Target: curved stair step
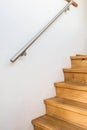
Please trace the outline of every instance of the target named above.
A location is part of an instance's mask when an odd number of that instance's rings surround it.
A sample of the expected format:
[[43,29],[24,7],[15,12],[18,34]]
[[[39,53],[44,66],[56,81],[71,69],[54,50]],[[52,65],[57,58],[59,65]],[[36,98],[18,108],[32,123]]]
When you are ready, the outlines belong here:
[[62,82],[58,83],[54,83],[54,85],[56,89],[56,94],[58,97],[72,100],[84,103],[87,103],[87,84],[80,84],[69,82]]
[[49,115],[46,115],[42,116],[32,121],[32,122],[34,126],[35,130],[87,130],[85,129],[84,129],[75,125],[69,123],[63,120],[55,118],[56,117],[47,116]]
[[79,83],[83,84],[87,84],[87,69],[83,69],[77,68],[79,69],[76,68],[74,69],[63,69],[64,75],[64,81],[67,82]]
[[55,97],[53,98],[52,98],[45,100],[46,107],[46,111],[47,115],[48,115],[52,116],[56,118],[60,118],[67,121],[71,123],[71,122],[74,123],[79,124],[77,125],[83,128],[87,128],[87,104],[80,103],[75,101],[68,100],[56,97]]
[[70,57],[71,61],[71,64],[72,68],[87,68],[87,54],[85,57],[84,55],[82,56],[78,55],[80,56],[72,56]]

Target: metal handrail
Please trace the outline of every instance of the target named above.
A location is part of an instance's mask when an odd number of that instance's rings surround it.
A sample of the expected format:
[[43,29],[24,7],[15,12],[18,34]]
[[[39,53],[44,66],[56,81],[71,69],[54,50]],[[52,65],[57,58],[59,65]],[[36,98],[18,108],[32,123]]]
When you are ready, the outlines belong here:
[[73,4],[75,7],[74,3],[76,3],[72,0],[67,0],[65,1],[69,2],[56,16],[45,26],[42,30],[33,37],[30,41],[17,52],[10,60],[12,63],[16,61],[20,56],[26,55],[26,50],[39,38],[48,28],[62,13],[68,10],[70,5]]

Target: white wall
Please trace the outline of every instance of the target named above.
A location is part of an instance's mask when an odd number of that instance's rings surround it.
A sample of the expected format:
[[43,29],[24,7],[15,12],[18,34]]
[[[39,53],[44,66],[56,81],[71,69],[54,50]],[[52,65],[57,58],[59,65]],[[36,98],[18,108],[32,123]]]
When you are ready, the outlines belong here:
[[9,59],[28,41],[47,23],[48,23],[51,18],[53,18],[59,10],[63,8],[66,4],[65,0],[31,0],[33,1],[27,0],[0,0],[0,130],[33,130],[32,123],[31,125],[31,120],[45,113],[45,106],[43,100],[47,98],[55,95],[55,90],[53,86],[53,82],[62,81],[63,77],[62,68],[70,67],[70,61],[69,56],[77,54],[87,54],[87,39],[86,30],[87,26],[85,21],[85,17],[87,18],[85,3],[86,0],[78,0],[79,6],[77,9],[72,6],[69,12],[65,13],[45,32],[35,43],[28,51],[27,57],[22,57],[15,62],[14,64],[10,63]]

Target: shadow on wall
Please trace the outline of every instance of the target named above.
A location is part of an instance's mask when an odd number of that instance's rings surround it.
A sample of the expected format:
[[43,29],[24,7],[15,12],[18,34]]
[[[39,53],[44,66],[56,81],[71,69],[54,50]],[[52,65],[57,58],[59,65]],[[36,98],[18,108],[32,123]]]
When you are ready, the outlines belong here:
[[87,22],[87,0],[84,0],[84,10],[85,18],[85,22]]

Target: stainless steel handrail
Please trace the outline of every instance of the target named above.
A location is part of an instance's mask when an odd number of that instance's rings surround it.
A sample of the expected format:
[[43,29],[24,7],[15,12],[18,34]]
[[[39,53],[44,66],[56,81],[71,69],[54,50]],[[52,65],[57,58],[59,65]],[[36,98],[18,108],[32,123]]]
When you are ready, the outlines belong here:
[[48,30],[47,29],[59,16],[64,12],[68,10],[70,5],[74,3],[74,1],[72,0],[70,1],[69,2],[56,16],[44,27],[44,28],[32,38],[29,42],[18,51],[10,60],[12,63],[16,61],[20,56],[26,55],[26,51],[39,37],[46,31],[44,30]]

